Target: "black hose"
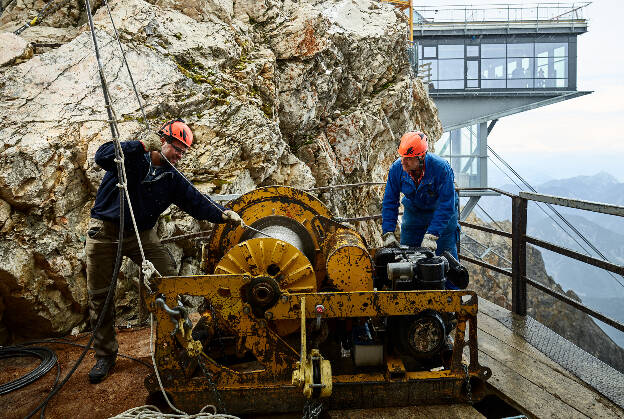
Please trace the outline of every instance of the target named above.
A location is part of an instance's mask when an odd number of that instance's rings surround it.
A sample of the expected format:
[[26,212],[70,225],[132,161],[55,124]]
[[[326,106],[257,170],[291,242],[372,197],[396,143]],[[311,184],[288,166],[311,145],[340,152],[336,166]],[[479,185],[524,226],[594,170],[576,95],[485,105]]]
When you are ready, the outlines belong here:
[[[82,348],[87,348],[87,345],[83,344],[76,343],[72,341],[60,338],[58,339],[45,339],[35,340],[27,342],[20,344],[25,346],[33,344],[43,344],[47,343],[52,344],[60,344],[74,346]],[[125,358],[134,361],[143,365],[151,369],[152,365],[148,363],[137,358],[131,357],[131,356],[118,353],[117,357]],[[90,350],[94,350],[91,347]]]
[[35,368],[27,374],[17,379],[4,384],[0,385],[0,395],[6,394],[32,383],[42,377],[57,364],[57,357],[53,350],[43,347],[31,347],[29,348],[21,346],[0,347],[0,359],[14,358],[19,357],[31,357],[41,359],[41,363]]
[[[45,409],[49,401],[64,385],[70,378],[77,369],[88,352],[95,338],[95,333],[101,326],[105,317],[104,314],[112,302],[117,283],[117,278],[121,266],[122,256],[122,246],[124,234],[124,213],[125,195],[120,186],[119,198],[120,202],[119,227],[119,233],[115,264],[111,282],[106,299],[101,311],[98,315],[97,322],[90,339],[77,361],[61,382],[55,386],[45,399],[33,410],[25,417],[28,419],[34,415],[37,411],[41,410],[40,417],[43,419]],[[122,153],[116,123],[112,110],[110,97],[102,67],[99,51],[91,10],[91,6],[89,0],[85,0],[85,4],[98,67],[101,84],[111,132],[114,139],[115,149],[115,160],[117,164],[117,171],[118,177],[123,174]],[[125,179],[120,178],[118,182],[122,183]]]

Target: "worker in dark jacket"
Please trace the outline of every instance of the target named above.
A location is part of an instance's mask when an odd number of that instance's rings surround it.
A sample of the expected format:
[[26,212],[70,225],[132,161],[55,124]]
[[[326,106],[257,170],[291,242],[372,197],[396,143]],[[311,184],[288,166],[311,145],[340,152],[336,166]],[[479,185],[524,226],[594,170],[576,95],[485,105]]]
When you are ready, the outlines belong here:
[[[175,261],[166,248],[162,245],[156,232],[155,226],[161,213],[173,203],[198,220],[207,220],[215,223],[234,222],[243,223],[238,214],[219,205],[198,191],[169,164],[177,164],[192,143],[193,135],[189,127],[181,120],[168,121],[157,134],[150,134],[145,140],[122,142],[128,191],[144,254],[162,276],[172,276],[178,273]],[[98,149],[95,156],[95,162],[106,171],[97,193],[86,238],[87,278],[91,327],[96,328],[98,316],[103,308],[112,279],[118,242],[120,210],[119,203],[120,183],[115,160],[115,144],[109,141]],[[101,327],[95,331],[94,344],[96,363],[89,373],[90,382],[95,383],[102,381],[110,372],[115,363],[118,349],[114,327],[114,303],[110,303],[105,313]],[[123,254],[141,266],[142,259],[127,200],[124,203],[124,239],[122,245]]]
[[400,157],[390,166],[382,206],[382,232],[383,243],[385,247],[399,246],[394,233],[397,224],[400,192],[404,195],[402,200],[404,211],[401,227],[400,241],[402,245],[426,247],[440,255],[447,249],[457,260],[458,222],[458,199],[454,187],[454,174],[448,162],[440,157],[428,152],[427,137],[421,132],[408,132],[402,136],[398,151]]

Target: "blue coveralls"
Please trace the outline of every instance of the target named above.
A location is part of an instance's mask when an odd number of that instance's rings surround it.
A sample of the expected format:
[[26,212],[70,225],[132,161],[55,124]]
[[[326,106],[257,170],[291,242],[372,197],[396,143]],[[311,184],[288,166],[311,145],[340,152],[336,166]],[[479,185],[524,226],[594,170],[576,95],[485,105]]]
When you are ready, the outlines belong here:
[[458,199],[454,186],[454,174],[448,162],[435,154],[427,153],[425,157],[425,170],[424,175],[417,188],[413,179],[402,167],[400,157],[390,166],[382,207],[382,233],[394,232],[397,223],[400,193],[404,195],[402,200],[404,211],[401,227],[401,244],[411,246],[420,246],[425,234],[429,233],[438,237],[436,254],[441,255],[446,249],[457,259],[457,244],[459,232],[457,205]]

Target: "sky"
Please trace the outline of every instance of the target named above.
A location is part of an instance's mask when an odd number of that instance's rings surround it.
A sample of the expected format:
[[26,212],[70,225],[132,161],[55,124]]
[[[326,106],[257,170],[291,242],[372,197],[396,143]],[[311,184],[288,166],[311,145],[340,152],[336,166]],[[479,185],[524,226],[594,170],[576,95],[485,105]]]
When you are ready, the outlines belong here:
[[585,9],[585,16],[588,20],[588,32],[578,37],[578,67],[577,89],[594,91],[588,95],[500,119],[488,138],[489,145],[524,176],[531,177],[536,181],[594,174],[605,170],[624,183],[624,44],[616,40],[621,39],[621,17],[624,12],[624,2],[613,0],[597,0]]
[[[547,180],[567,178],[582,175],[592,175],[605,170],[624,183],[624,44],[617,40],[623,38],[621,31],[621,18],[624,14],[624,0],[597,0],[584,9],[584,16],[588,21],[588,32],[578,36],[578,65],[577,90],[591,90],[591,94],[500,119],[488,138],[488,144],[530,182],[539,183]],[[494,186],[502,177],[500,171],[490,164],[490,184]],[[490,3],[535,5],[535,2],[495,0]],[[463,3],[457,0],[441,0],[436,5]]]

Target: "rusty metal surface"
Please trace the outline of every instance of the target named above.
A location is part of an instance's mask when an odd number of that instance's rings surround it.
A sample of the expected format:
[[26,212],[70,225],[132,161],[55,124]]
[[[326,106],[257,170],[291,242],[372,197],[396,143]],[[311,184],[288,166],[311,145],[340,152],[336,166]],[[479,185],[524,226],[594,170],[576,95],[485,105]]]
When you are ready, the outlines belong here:
[[[405,381],[388,381],[381,375],[375,380],[360,380],[353,377],[334,376],[333,384],[334,390],[331,396],[323,400],[324,409],[359,409],[453,403],[465,400],[462,380],[444,377],[433,379],[416,379]],[[244,414],[255,415],[273,413],[300,412],[303,408],[306,399],[302,397],[298,388],[288,383],[275,386],[265,385],[249,388],[219,388],[220,397],[228,412],[239,415]],[[167,389],[175,405],[188,412],[194,412],[205,405],[217,403],[213,392],[209,391],[198,379],[193,379],[193,384],[184,388],[172,387]],[[149,377],[145,385],[150,389],[156,390],[158,385],[153,378]]]
[[[340,318],[409,315],[428,309],[456,313],[458,321],[450,368],[442,371],[407,371],[399,381],[409,385],[404,388],[399,386],[390,401],[375,402],[370,405],[395,406],[428,401],[427,397],[412,394],[414,388],[422,387],[436,393],[435,400],[439,402],[462,399],[461,387],[466,378],[462,362],[462,348],[469,346],[469,376],[480,381],[486,381],[492,373],[478,363],[476,314],[478,310],[476,294],[470,291],[425,291],[347,292],[292,294],[283,293],[276,304],[265,313],[265,318],[257,318],[242,298],[242,288],[252,280],[249,275],[206,275],[204,276],[159,278],[156,286],[159,294],[163,294],[168,305],[173,306],[179,294],[203,296],[210,301],[217,315],[238,338],[237,345],[254,354],[259,364],[258,368],[244,371],[234,370],[206,356],[194,359],[183,350],[178,338],[170,335],[174,326],[166,313],[154,304],[155,295],[146,296],[148,307],[155,313],[157,320],[156,357],[165,389],[178,397],[181,406],[190,404],[199,409],[206,397],[211,397],[207,381],[190,375],[197,363],[208,373],[223,398],[228,399],[227,394],[236,394],[243,389],[252,390],[257,399],[257,391],[264,391],[283,398],[288,391],[293,371],[301,355],[287,343],[271,325],[276,321],[301,319],[301,298],[307,298],[305,316],[314,317],[316,305],[321,304],[325,307],[323,318]],[[385,374],[358,374],[333,377],[334,389],[332,396],[340,405],[362,407],[362,401],[349,401],[349,395],[355,391],[387,393],[385,384],[397,381],[389,372]],[[265,400],[260,408],[268,412],[276,407],[271,400]],[[469,337],[464,335],[469,324]],[[300,390],[296,394],[303,401]],[[270,387],[278,388],[271,393]],[[354,388],[340,387],[350,385]]]
[[330,284],[338,290],[342,291],[373,290],[373,262],[369,253],[360,235],[354,231],[342,228],[339,228],[323,242],[323,249],[325,254],[326,264],[326,271]]
[[304,254],[292,245],[281,240],[266,238],[255,238],[240,243],[230,249],[219,262],[215,269],[215,274],[246,274],[253,277],[261,276],[268,277],[276,277],[280,288],[294,292],[301,291],[314,292],[317,288],[316,277],[312,266]]
[[[316,231],[323,228],[319,222],[312,221],[320,215],[331,219],[331,213],[320,200],[300,190],[282,186],[274,186],[256,189],[230,202],[229,207],[240,215],[247,225],[253,226],[264,218],[274,216],[280,216],[289,218],[304,226],[309,235],[305,239],[313,242],[313,248],[319,248]],[[208,243],[202,265],[208,272],[213,272],[215,266],[224,254],[232,247],[242,241],[246,230],[237,225],[229,224],[218,224],[212,234]]]
[[[373,291],[373,263],[370,250],[359,233],[333,219],[328,209],[317,199],[302,191],[286,187],[266,187],[244,194],[229,204],[249,226],[262,230],[279,225],[280,238],[261,237],[236,225],[224,224],[217,226],[204,250],[202,264],[212,275],[158,278],[153,286],[154,294],[144,296],[147,307],[157,318],[155,358],[165,389],[179,406],[195,411],[207,404],[225,404],[229,411],[237,413],[275,413],[301,410],[307,397],[329,396],[329,408],[401,406],[431,402],[472,401],[471,394],[478,395],[477,387],[491,376],[491,371],[478,363],[477,328],[478,299],[473,291]],[[326,358],[317,345],[322,324],[329,334],[329,324],[373,321],[395,316],[409,318],[428,311],[442,313],[456,323],[452,347],[434,370],[409,360],[404,364],[399,350],[396,357],[388,347],[386,362],[365,370],[342,365],[332,377],[333,363],[341,366],[342,359],[331,351],[344,351],[341,341],[328,352],[334,357]],[[179,295],[204,297],[209,303],[203,321],[210,322],[206,334],[211,340],[202,340],[207,349],[199,354],[190,331],[176,332],[177,324],[156,300],[156,296],[163,296],[168,307],[174,307]],[[228,350],[211,348],[212,338],[216,341],[222,332],[228,340]],[[305,345],[307,333],[314,343],[307,356]],[[146,380],[147,388],[156,389],[154,381]],[[300,343],[293,339],[298,328],[301,335]],[[464,348],[468,348],[466,362],[463,358]]]

